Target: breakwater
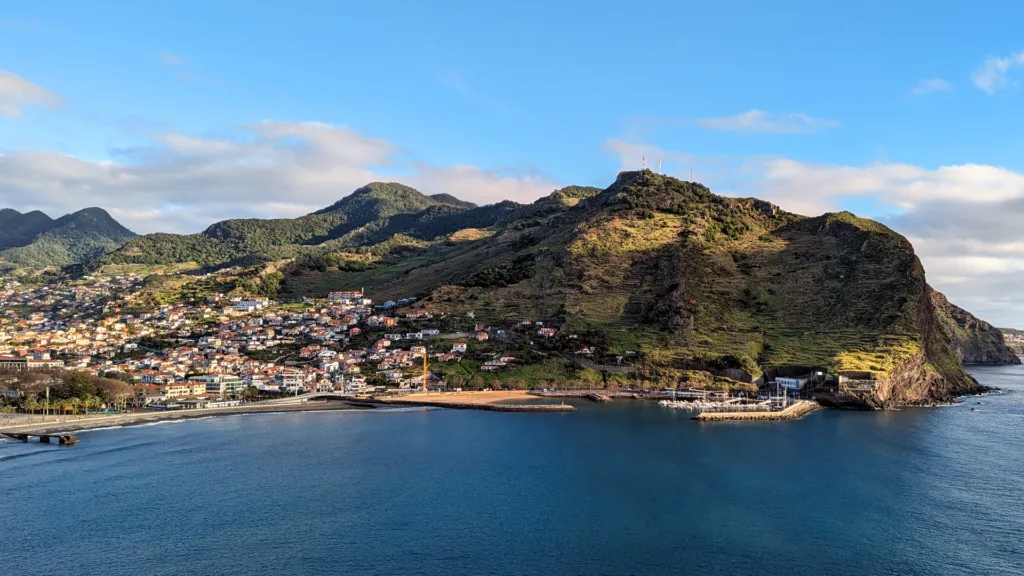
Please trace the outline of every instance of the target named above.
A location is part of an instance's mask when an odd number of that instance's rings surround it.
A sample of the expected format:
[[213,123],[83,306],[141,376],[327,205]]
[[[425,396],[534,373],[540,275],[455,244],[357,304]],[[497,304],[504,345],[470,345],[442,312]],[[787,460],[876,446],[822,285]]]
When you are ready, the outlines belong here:
[[576,411],[576,407],[565,404],[497,404],[462,402],[453,402],[418,400],[392,399],[353,399],[339,400],[342,403],[359,406],[412,406],[444,408],[462,410],[475,410],[509,412],[569,412]]
[[640,399],[641,395],[635,392],[629,391],[597,390],[567,390],[563,391],[530,391],[529,395],[547,398],[580,399],[585,399],[601,403],[611,402],[614,398]]
[[809,401],[799,401],[781,411],[769,412],[762,411],[754,412],[703,412],[693,417],[694,420],[705,421],[761,420],[765,421],[798,419],[821,406],[815,402]]

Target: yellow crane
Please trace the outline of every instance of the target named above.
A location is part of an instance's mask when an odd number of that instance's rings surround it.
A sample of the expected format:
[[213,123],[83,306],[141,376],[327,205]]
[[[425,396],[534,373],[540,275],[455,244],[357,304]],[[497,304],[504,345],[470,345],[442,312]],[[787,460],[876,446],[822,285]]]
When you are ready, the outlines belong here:
[[428,380],[429,376],[428,369],[427,357],[426,346],[424,346],[423,365],[423,373],[422,392],[426,393],[428,389]]

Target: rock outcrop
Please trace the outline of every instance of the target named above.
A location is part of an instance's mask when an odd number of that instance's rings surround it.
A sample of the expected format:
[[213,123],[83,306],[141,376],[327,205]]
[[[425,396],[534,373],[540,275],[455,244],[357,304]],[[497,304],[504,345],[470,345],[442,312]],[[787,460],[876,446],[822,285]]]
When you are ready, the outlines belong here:
[[940,326],[961,362],[967,364],[1013,365],[1021,363],[1021,359],[1006,345],[1002,332],[997,328],[953,304],[942,294],[932,289],[930,295],[936,310]]

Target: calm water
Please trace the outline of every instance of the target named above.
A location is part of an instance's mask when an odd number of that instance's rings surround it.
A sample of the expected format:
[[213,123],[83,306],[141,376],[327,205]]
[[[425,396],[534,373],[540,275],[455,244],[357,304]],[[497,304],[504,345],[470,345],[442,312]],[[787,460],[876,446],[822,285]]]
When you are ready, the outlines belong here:
[[1024,368],[975,368],[977,378],[1009,392],[973,399],[961,406],[882,413],[820,411],[797,423],[699,424],[645,403],[583,404],[572,414],[507,414],[437,410],[381,413],[356,412],[242,416],[84,433],[75,448],[0,443],[0,524],[5,534],[0,561],[1,574],[210,574],[590,574],[1024,574]]

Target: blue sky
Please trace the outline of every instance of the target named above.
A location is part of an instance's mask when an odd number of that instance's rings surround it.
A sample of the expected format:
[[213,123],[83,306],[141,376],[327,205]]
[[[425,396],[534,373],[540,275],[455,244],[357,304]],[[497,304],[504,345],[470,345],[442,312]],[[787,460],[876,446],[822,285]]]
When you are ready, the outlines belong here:
[[584,2],[290,2],[0,2],[0,205],[58,213],[98,203],[135,230],[197,231],[216,219],[234,216],[293,216],[328,204],[368,180],[393,177],[430,192],[449,192],[482,203],[506,197],[526,202],[563,184],[607,185],[622,168],[637,168],[641,155],[682,177],[694,176],[722,193],[763,196],[801,214],[842,208],[882,219],[914,240],[934,284],[992,321],[1024,323],[1014,291],[1024,277],[1024,233],[1017,232],[1017,216],[1024,215],[1024,57],[1023,4],[1011,2]]

